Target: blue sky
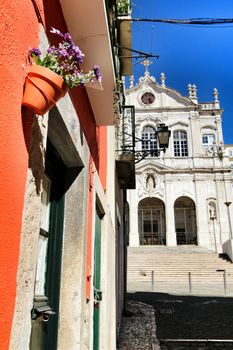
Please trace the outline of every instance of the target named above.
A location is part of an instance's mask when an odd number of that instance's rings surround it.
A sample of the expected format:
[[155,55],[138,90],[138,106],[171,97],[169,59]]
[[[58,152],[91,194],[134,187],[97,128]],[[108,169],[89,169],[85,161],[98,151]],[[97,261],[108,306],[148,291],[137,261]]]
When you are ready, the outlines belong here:
[[[177,90],[183,95],[187,95],[187,86],[189,83],[197,85],[199,102],[209,102],[213,101],[213,89],[217,88],[219,92],[220,107],[224,109],[223,118],[223,131],[225,143],[233,143],[233,36],[233,24],[209,26],[179,25],[140,22],[137,23],[133,22],[133,49],[160,55],[160,59],[152,58],[153,63],[150,67],[150,73],[156,77],[157,81],[160,81],[160,75],[163,71],[166,76],[166,85]],[[193,1],[185,0],[132,0],[133,4],[133,11],[132,16],[135,18],[158,18],[173,19],[202,18],[233,18],[233,0],[197,0]],[[140,64],[136,64],[133,71],[136,81],[144,72],[144,67]]]

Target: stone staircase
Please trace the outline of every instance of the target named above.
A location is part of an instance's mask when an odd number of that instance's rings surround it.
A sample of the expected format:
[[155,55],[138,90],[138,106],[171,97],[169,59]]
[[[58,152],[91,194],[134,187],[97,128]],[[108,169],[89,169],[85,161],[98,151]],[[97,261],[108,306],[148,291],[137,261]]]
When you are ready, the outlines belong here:
[[224,269],[226,272],[226,279],[228,283],[233,283],[233,265],[226,256],[195,246],[187,246],[168,247],[162,246],[151,246],[129,247],[128,250],[128,284],[145,282],[147,284],[152,282],[156,284],[157,282],[168,283],[189,283],[189,272],[191,275],[192,283],[223,283],[223,279]]

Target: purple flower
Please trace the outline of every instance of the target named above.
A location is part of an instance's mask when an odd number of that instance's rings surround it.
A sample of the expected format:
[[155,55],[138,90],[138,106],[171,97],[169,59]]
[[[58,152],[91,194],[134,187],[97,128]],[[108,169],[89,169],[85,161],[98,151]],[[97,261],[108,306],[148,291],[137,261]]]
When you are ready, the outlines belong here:
[[72,49],[75,60],[80,63],[83,63],[83,57],[85,56],[79,48],[79,47],[74,45],[71,49]]
[[32,57],[32,55],[36,56],[40,56],[41,55],[41,51],[37,48],[32,48],[29,52]]
[[67,58],[69,57],[69,55],[66,49],[63,48],[58,51],[58,52],[62,57]]
[[97,80],[98,81],[101,83],[102,81],[102,74],[101,73],[98,65],[95,65],[93,68],[94,73]]
[[56,49],[54,46],[50,46],[47,50],[47,53],[51,54],[55,53]]
[[64,36],[64,40],[68,43],[72,45],[74,45],[72,38],[70,34],[71,33],[65,33]]
[[53,45],[49,46],[45,55],[42,59],[40,50],[36,48],[32,48],[30,52],[36,64],[46,67],[50,69],[64,78],[69,87],[75,87],[73,86],[83,85],[89,82],[93,83],[95,77],[101,84],[102,76],[98,65],[94,66],[93,70],[86,73],[80,70],[79,64],[83,62],[83,57],[85,56],[78,46],[74,42],[71,37],[70,33],[63,33],[59,30],[53,27],[52,26],[50,32],[60,37],[60,43],[54,46]]
[[52,26],[50,32],[63,38],[64,37],[63,33],[62,33],[57,29],[56,29],[53,27]]

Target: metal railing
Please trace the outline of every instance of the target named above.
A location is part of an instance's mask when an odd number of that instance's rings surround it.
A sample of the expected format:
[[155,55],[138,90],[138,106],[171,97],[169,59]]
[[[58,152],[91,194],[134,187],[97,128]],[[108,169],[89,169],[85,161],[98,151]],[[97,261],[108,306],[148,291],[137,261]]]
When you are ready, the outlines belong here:
[[116,151],[118,155],[135,155],[135,109],[133,105],[130,105],[126,106],[121,106],[122,112],[116,128],[116,140],[117,144],[116,147]]
[[188,295],[223,296],[233,296],[233,274],[228,272],[224,269],[217,269],[212,272],[208,273],[184,272],[182,276],[182,280],[174,277],[173,278],[169,277],[167,281],[156,274],[156,270],[152,270],[148,272],[141,271],[139,272],[140,278],[128,278],[128,290],[141,291],[147,291],[176,294]]

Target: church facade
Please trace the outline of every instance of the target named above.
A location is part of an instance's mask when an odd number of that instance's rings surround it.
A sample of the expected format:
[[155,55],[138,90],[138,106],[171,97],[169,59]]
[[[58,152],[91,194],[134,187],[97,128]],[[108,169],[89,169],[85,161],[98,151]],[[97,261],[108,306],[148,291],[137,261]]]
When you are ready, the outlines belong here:
[[[126,91],[126,104],[135,106],[136,167],[136,188],[127,192],[129,207],[130,222],[129,245],[135,247],[143,245],[165,245],[169,246],[184,245],[197,245],[221,253],[225,242],[232,239],[232,222],[233,218],[232,207],[229,203],[233,202],[232,181],[230,165],[228,157],[224,152],[222,126],[222,115],[223,111],[220,107],[217,88],[213,90],[213,102],[203,103],[198,101],[196,86],[189,84],[187,97],[182,96],[177,90],[166,87],[164,74],[162,72],[160,84],[150,74],[146,65],[145,75],[140,78],[138,83],[134,85],[134,80],[131,76],[130,86]],[[156,130],[159,124],[165,124],[171,132],[168,150],[157,153],[159,147]],[[146,151],[149,155],[144,158],[139,155]]]

